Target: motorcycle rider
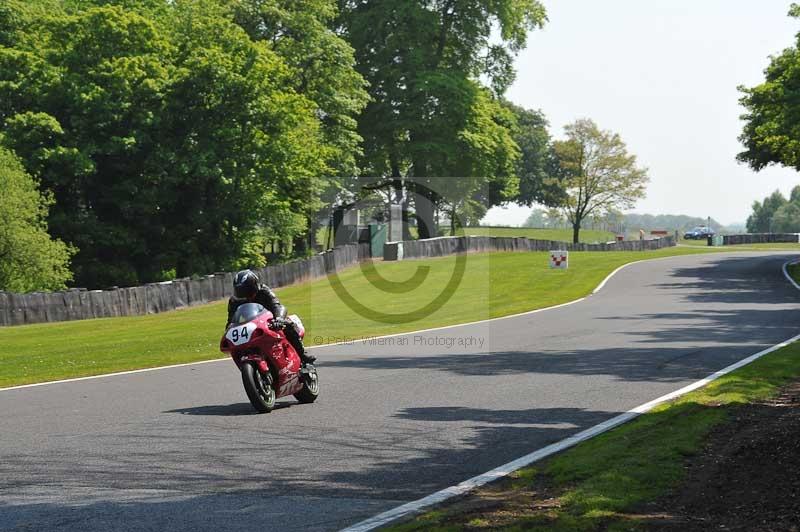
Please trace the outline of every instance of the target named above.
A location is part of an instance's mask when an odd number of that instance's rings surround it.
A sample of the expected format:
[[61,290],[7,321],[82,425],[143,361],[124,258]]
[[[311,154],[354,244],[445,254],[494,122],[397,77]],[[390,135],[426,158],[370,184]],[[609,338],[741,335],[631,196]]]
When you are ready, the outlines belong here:
[[226,329],[230,326],[236,309],[241,305],[247,303],[259,303],[273,314],[273,320],[270,328],[283,329],[287,339],[295,349],[303,364],[309,364],[315,361],[316,357],[307,353],[304,347],[295,323],[286,318],[287,311],[273,291],[266,285],[261,283],[256,273],[250,270],[243,270],[236,273],[233,281],[234,295],[228,301],[228,313]]

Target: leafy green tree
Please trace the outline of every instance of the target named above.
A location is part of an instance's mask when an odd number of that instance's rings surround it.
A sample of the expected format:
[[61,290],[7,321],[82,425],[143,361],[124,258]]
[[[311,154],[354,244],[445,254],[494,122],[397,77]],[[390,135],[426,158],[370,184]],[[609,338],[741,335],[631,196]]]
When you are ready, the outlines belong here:
[[558,182],[550,177],[552,164],[551,149],[551,139],[548,129],[549,123],[541,111],[528,110],[505,101],[505,105],[516,115],[517,124],[514,130],[514,140],[520,149],[521,156],[516,165],[516,173],[519,179],[519,192],[515,200],[520,204],[529,206],[535,204],[554,206],[564,201],[563,192],[558,186]]
[[25,171],[20,161],[8,150],[0,147],[0,241],[0,290],[19,292],[63,289],[72,276],[69,267],[70,256],[76,251],[59,240],[51,238],[47,231],[47,213],[53,199],[39,192],[36,182]]
[[763,233],[800,232],[800,186],[796,186],[792,190],[788,200],[777,190],[761,202],[755,201],[753,205],[753,212],[747,221],[747,231],[753,233]]
[[[777,164],[800,170],[800,101],[797,97],[797,88],[800,83],[800,34],[797,35],[794,45],[771,59],[769,66],[765,70],[765,82],[751,88],[740,86],[739,90],[744,94],[740,101],[746,112],[742,117],[744,125],[740,140],[746,148],[736,157],[757,171],[771,164]],[[800,6],[793,4],[788,15],[800,19]]]
[[772,221],[772,232],[779,233],[800,233],[800,202],[791,201],[782,206],[776,211]]
[[776,212],[788,202],[778,189],[761,202],[755,201],[752,206],[753,212],[748,218],[746,226],[749,233],[768,233],[773,231],[772,222]]
[[532,210],[530,214],[526,220],[522,225],[523,227],[538,228],[543,228],[547,226],[547,210],[538,208]]
[[727,232],[728,228],[724,226],[712,218],[693,217],[686,215],[658,215],[629,213],[624,215],[624,224],[631,229],[658,230],[672,230],[687,231],[699,226],[709,226],[717,232]]
[[[416,214],[421,239],[434,235],[433,212],[440,199],[433,190],[440,190],[439,184],[431,181],[431,176],[480,176],[485,179],[473,181],[476,190],[494,181],[488,188],[513,194],[514,182],[503,177],[506,168],[514,166],[517,151],[498,134],[497,126],[509,127],[495,100],[514,79],[513,56],[525,45],[528,31],[541,26],[546,18],[544,8],[537,0],[340,0],[340,22],[344,34],[356,51],[357,68],[368,82],[371,99],[359,121],[359,131],[364,139],[363,170],[368,175],[386,178],[396,191],[396,200],[404,199],[404,178],[409,177],[423,186],[417,188]],[[481,75],[487,78],[494,94],[491,98],[476,81]],[[491,201],[494,194],[486,193],[482,201]],[[498,156],[512,157],[498,165]],[[469,149],[476,146],[483,148],[474,153]],[[494,27],[498,40],[492,41]]]
[[0,5],[0,46],[11,46],[15,40],[14,35],[16,27],[16,12],[8,5],[2,4],[4,5]]
[[646,184],[649,180],[646,169],[637,166],[635,156],[628,153],[624,143],[618,134],[602,130],[590,119],[581,119],[565,127],[566,140],[553,142],[553,149],[557,164],[556,178],[566,194],[563,209],[573,228],[573,243],[579,243],[579,232],[584,220],[594,214],[605,214],[610,211],[632,208],[637,200],[644,197]]
[[131,1],[122,6],[83,7],[72,12],[37,17],[15,49],[0,49],[0,119],[4,124],[4,143],[13,148],[56,200],[49,222],[55,235],[81,248],[74,261],[76,283],[86,286],[126,285],[161,279],[162,273],[174,270],[178,277],[229,268],[247,259],[263,243],[260,229],[288,213],[304,213],[319,207],[319,177],[326,172],[328,153],[316,104],[293,89],[295,71],[265,42],[254,42],[233,20],[226,8],[213,0],[168,3]]
[[[359,173],[355,158],[361,154],[361,138],[357,131],[357,117],[368,101],[365,79],[355,70],[354,50],[346,41],[332,30],[338,11],[335,0],[226,0],[234,19],[254,40],[267,43],[287,64],[291,72],[289,78],[293,90],[309,99],[315,106],[315,112],[320,119],[325,167],[325,178],[313,184],[313,188],[320,191],[321,199],[329,206],[342,189],[353,189],[353,177]],[[304,206],[306,235],[294,235],[295,248],[303,249],[315,242],[318,229],[319,214],[313,202]]]

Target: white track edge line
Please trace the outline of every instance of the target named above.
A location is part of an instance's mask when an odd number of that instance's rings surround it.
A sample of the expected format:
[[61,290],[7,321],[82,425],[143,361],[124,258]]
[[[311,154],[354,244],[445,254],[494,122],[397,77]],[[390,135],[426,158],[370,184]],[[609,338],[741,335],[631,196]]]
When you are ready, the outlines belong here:
[[800,263],[800,259],[792,259],[783,264],[782,269],[785,277],[800,291],[800,286],[788,272],[788,266],[796,263]]
[[218,358],[215,359],[178,364],[131,370],[81,377],[36,383],[10,387],[0,388],[0,392],[56,384],[90,380],[125,375],[139,373],[149,372],[167,369],[225,361],[229,358]]
[[[659,257],[634,261],[622,265],[607,275],[595,289],[588,295],[565,303],[510,315],[464,323],[449,325],[433,328],[410,331],[366,338],[370,340],[418,334],[473,325],[518,317],[557,309],[578,303],[600,291],[613,276],[626,267],[635,264],[688,256],[686,255],[674,255],[666,257]],[[210,363],[227,361],[228,357],[208,360],[117,372],[90,376],[73,378],[0,388],[0,393],[8,391],[55,384],[59,384],[139,373]],[[305,349],[318,349],[353,343],[349,340],[321,345],[309,346]],[[354,342],[363,338],[353,338]]]
[[[610,430],[631,420],[661,404],[686,394],[703,386],[770,353],[782,348],[800,339],[799,334],[791,338],[743,359],[689,385],[636,407],[628,411],[562,440],[556,442],[496,468],[420,499],[407,503],[345,528],[340,532],[366,532],[400,519],[420,513],[426,508],[457,496],[462,495],[478,487],[507,476],[511,473],[553,454],[557,453]],[[787,266],[799,260],[793,259],[783,264],[782,270],[787,280],[800,291],[800,285],[788,274]],[[626,266],[624,265],[611,273],[609,277]]]

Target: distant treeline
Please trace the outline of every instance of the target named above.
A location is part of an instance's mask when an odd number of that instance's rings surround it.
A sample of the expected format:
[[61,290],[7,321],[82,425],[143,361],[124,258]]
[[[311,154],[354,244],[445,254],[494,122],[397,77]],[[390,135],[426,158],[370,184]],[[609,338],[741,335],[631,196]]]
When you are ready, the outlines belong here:
[[[708,218],[693,217],[686,215],[660,215],[611,212],[601,216],[589,218],[584,226],[589,229],[605,230],[615,232],[628,232],[642,230],[648,231],[657,230],[678,231],[683,232],[698,226],[706,226],[709,222]],[[569,227],[569,222],[558,209],[534,209],[523,226],[540,228],[545,227],[564,228]],[[712,218],[710,222],[712,228],[718,232],[732,232],[737,228],[724,226]]]
[[712,219],[698,217],[694,217],[686,215],[662,215],[640,214],[633,213],[624,215],[625,225],[631,230],[643,229],[647,231],[652,230],[677,230],[683,232],[699,226],[710,226],[715,232],[726,232],[730,229],[711,218]]
[[747,221],[747,230],[751,233],[800,233],[800,186],[796,186],[792,190],[788,199],[779,191],[777,190],[760,202],[755,200],[752,207],[753,211]]

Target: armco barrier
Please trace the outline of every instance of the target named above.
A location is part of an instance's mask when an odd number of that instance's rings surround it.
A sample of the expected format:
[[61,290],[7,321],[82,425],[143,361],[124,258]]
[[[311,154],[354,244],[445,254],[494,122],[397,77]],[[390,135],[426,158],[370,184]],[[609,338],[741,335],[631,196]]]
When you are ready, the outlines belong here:
[[[198,279],[184,279],[135,287],[106,290],[73,289],[59,292],[18,294],[0,291],[0,326],[136,315],[151,314],[205,303],[228,297],[232,290],[232,273],[218,273]],[[338,270],[371,256],[369,244],[348,244],[306,259],[276,265],[256,270],[262,281],[272,287],[279,287],[324,276],[327,272]]]
[[723,235],[723,245],[755,244],[758,243],[796,243],[800,242],[800,234],[796,233],[753,233],[755,234]]
[[457,253],[472,252],[546,251],[553,250],[584,251],[632,251],[653,250],[676,245],[673,235],[650,240],[636,240],[593,244],[581,243],[575,244],[564,242],[545,240],[530,239],[522,237],[461,236],[459,237],[443,237],[421,240],[397,242],[389,242],[384,245],[384,260],[392,260],[444,256]]

